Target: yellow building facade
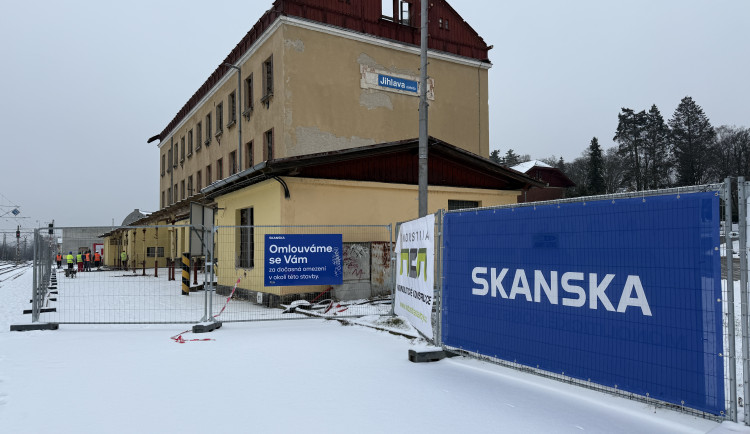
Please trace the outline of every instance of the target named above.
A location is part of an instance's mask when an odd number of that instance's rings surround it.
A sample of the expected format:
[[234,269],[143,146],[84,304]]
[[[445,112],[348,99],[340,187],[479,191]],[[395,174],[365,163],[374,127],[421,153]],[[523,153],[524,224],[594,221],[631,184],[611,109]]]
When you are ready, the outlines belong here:
[[[267,24],[244,50],[235,49],[225,60],[241,69],[239,89],[237,71],[223,63],[196,94],[199,98],[190,101],[154,140],[159,139],[160,158],[159,199],[161,209],[186,199],[212,183],[266,160],[366,146],[418,136],[418,88],[419,78],[419,46],[294,16],[271,14]],[[428,84],[430,135],[485,158],[489,157],[488,92],[487,74],[491,64],[487,61],[431,49]],[[288,9],[287,3],[306,3],[277,1],[273,7]],[[398,30],[419,31],[412,26],[396,24]],[[370,7],[381,6],[381,1],[365,1]],[[380,85],[380,80],[393,82],[389,85]],[[461,21],[455,20],[456,34]],[[386,20],[380,26],[394,25]]]
[[[187,208],[195,201],[214,210],[214,269],[221,292],[239,282],[238,295],[265,304],[264,296],[275,297],[275,304],[286,297],[325,291],[324,287],[265,286],[263,236],[275,233],[341,233],[345,249],[365,246],[373,264],[370,284],[379,288],[389,287],[390,251],[397,222],[418,218],[417,146],[420,86],[419,8],[416,0],[394,0],[389,13],[382,1],[277,0],[162,131],[148,141],[158,141],[160,163],[159,186],[160,210],[136,225],[177,225],[164,230],[155,239],[150,229],[121,229],[112,233],[112,246],[123,247],[131,257],[150,266],[160,259],[149,257],[149,243],[163,248],[165,257],[176,259],[189,250],[189,230],[178,225],[189,224]],[[537,183],[526,176],[489,162],[488,46],[444,0],[435,0],[430,6],[430,39],[428,83],[430,149],[428,211],[514,203],[521,191]]]

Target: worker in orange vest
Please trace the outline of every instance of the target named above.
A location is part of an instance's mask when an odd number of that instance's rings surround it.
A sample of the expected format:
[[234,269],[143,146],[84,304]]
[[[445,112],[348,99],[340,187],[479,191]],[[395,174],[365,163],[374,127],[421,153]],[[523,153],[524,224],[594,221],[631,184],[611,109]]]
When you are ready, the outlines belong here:
[[91,261],[91,255],[90,251],[86,251],[84,255],[84,271],[91,271],[90,265]]
[[60,269],[62,265],[62,255],[58,252],[56,256],[56,258],[57,268]]
[[101,255],[97,250],[94,255],[95,266],[98,270],[100,268],[101,262]]

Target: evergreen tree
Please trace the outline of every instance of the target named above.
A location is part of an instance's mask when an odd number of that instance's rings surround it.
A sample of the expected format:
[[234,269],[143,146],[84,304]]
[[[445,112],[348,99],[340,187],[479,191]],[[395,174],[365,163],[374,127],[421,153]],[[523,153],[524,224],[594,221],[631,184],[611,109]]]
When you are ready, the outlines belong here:
[[564,172],[565,172],[566,166],[566,164],[562,156],[559,159],[559,160],[556,165],[553,165],[553,167],[555,167]]
[[669,129],[666,124],[656,105],[652,105],[651,109],[645,115],[645,120],[642,151],[643,151],[642,162],[642,169],[643,189],[654,189],[665,188],[671,184],[671,158],[669,146]]
[[688,96],[682,99],[669,122],[671,133],[670,137],[674,158],[677,186],[699,185],[708,182],[710,178],[711,159],[712,155],[711,150],[715,141],[716,133],[709,120],[700,106],[695,103],[691,97]]
[[500,151],[496,149],[496,150],[491,151],[489,159],[494,162],[500,164],[501,164],[501,160],[502,160],[500,156]]
[[625,181],[629,184],[632,189],[639,190],[643,190],[642,157],[642,149],[645,133],[646,115],[645,111],[635,112],[631,109],[623,107],[618,115],[618,126],[613,140],[618,142],[619,146],[618,150],[626,165]]
[[592,137],[588,151],[587,184],[587,193],[593,195],[603,194],[606,192],[606,188],[604,180],[604,162],[601,148],[596,137]]
[[502,164],[508,167],[510,167],[516,165],[520,163],[520,156],[513,151],[513,149],[509,149],[506,153]]

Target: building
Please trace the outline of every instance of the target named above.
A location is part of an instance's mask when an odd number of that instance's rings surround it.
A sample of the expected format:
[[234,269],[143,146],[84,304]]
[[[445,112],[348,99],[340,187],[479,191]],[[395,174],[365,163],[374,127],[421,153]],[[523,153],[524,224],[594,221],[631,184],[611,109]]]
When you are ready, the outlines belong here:
[[[149,140],[159,141],[160,157],[159,201],[162,209],[200,192],[204,187],[264,161],[403,140],[418,135],[419,29],[419,1],[394,0],[392,9],[383,10],[382,0],[277,0],[184,105],[162,131]],[[487,72],[491,65],[488,59],[489,46],[444,0],[431,2],[429,82],[430,135],[482,157],[489,157]],[[228,65],[235,65],[241,70],[239,89],[237,71]]]
[[96,252],[97,250],[101,251],[103,240],[99,237],[113,228],[109,226],[103,227],[90,227],[68,228],[63,228],[61,238],[62,242],[59,246],[59,251],[64,254],[71,252],[75,254],[80,253],[84,253],[87,251]]
[[565,198],[565,192],[567,188],[574,187],[577,185],[559,169],[537,160],[531,160],[512,167],[510,169],[523,173],[536,180],[542,183],[543,187],[536,186],[523,191],[518,195],[518,203],[553,200]]
[[[240,278],[239,294],[274,304],[285,297],[320,291],[317,287],[263,287],[262,227],[318,226],[318,233],[334,230],[342,234],[345,250],[360,246],[383,263],[378,270],[370,269],[369,289],[389,285],[381,280],[389,271],[391,233],[364,234],[345,228],[354,225],[387,225],[417,217],[418,119],[420,50],[419,1],[395,0],[384,7],[383,0],[277,0],[160,133],[148,139],[160,144],[159,211],[109,235],[111,245],[122,246],[135,262],[150,267],[162,256],[175,259],[190,249],[189,204],[195,201],[214,209],[216,266],[219,288],[229,288]],[[490,46],[443,0],[431,1],[428,97],[430,105],[429,211],[514,203],[523,190],[544,184],[489,161],[488,78]],[[337,298],[361,297],[361,281],[346,284],[333,290]]]

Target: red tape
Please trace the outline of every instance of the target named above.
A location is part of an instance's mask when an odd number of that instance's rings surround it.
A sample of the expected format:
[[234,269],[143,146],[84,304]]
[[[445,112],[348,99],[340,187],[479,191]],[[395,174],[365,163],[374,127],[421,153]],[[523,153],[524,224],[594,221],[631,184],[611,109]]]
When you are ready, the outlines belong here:
[[191,330],[187,330],[182,332],[177,335],[171,337],[170,339],[174,340],[176,343],[180,343],[182,344],[187,342],[196,341],[212,341],[216,339],[213,339],[208,338],[202,339],[187,339],[187,340],[182,337],[183,334],[191,332]]
[[225,304],[222,308],[218,314],[214,315],[214,318],[216,318],[223,313],[226,308],[227,307],[229,302],[236,290],[239,283],[240,283],[240,279],[237,279],[236,283],[233,289],[227,298]]

